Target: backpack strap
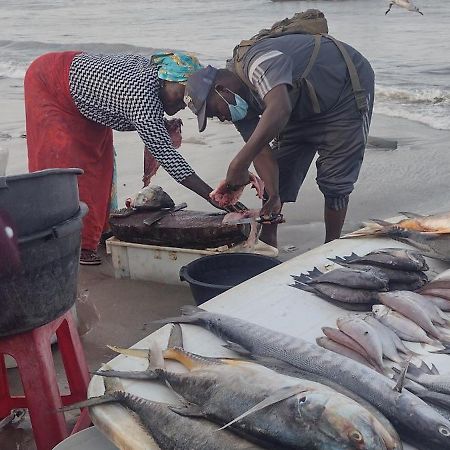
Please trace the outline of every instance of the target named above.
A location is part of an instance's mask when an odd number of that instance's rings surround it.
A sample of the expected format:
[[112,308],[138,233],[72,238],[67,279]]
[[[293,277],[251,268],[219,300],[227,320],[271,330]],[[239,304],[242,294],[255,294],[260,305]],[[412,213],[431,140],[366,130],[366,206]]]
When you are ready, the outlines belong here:
[[368,108],[365,90],[361,87],[359,76],[356,68],[349,54],[345,48],[342,42],[336,39],[331,36],[326,34],[325,37],[333,41],[339,50],[347,66],[351,81],[354,94],[358,109],[363,112]]
[[321,42],[321,34],[315,34],[314,37],[314,47],[307,66],[302,74],[294,83],[293,87],[290,92],[291,100],[292,105],[294,106],[299,95],[302,83],[306,85],[313,108],[314,113],[320,113],[320,106],[315,89],[311,82],[307,78],[315,63],[317,59],[320,50]]

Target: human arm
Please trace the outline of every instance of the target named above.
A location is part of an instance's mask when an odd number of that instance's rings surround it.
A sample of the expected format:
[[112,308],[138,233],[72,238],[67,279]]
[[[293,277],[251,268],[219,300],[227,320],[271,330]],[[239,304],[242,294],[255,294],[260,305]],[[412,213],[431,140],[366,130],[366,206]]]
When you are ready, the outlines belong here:
[[[269,143],[276,137],[285,126],[289,119],[292,109],[287,87],[284,83],[275,87],[267,93],[264,99],[266,107],[255,129],[247,142],[231,162],[228,169],[226,179],[227,183],[232,186],[239,186],[248,183],[248,169],[251,163],[263,149],[268,147]],[[273,171],[267,171],[265,180],[262,175],[261,177],[266,184],[275,185],[274,180],[269,177],[273,177]]]
[[255,158],[253,161],[254,166],[258,174],[265,182],[265,190],[268,196],[260,212],[260,216],[264,218],[270,217],[272,215],[279,214],[282,206],[279,194],[279,173],[278,164],[273,157],[270,146],[266,146]]

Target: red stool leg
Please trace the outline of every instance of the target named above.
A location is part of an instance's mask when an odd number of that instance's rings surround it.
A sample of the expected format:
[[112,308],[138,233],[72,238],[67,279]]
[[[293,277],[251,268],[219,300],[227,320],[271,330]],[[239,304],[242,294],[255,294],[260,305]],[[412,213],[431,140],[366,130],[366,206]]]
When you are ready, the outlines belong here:
[[26,398],[36,444],[38,450],[51,450],[57,444],[66,438],[68,434],[64,414],[57,410],[63,405],[57,383],[57,379],[49,341],[50,337],[47,329],[43,330],[45,326],[31,332],[22,334],[20,338],[20,351],[16,349],[15,357],[18,365]]
[[[58,341],[58,345],[64,366],[71,394],[67,400],[74,402],[86,399],[89,378],[88,367],[85,358],[81,342],[71,314],[69,311],[64,317],[64,319],[56,332]],[[68,402],[64,401],[65,405]]]
[[[62,398],[63,404],[68,404],[83,400],[87,398],[87,390],[89,382],[89,378],[88,369],[79,335],[74,322],[70,310],[64,317],[64,319],[57,331],[58,344],[65,370],[71,394]],[[91,422],[89,415],[88,408],[82,410],[80,415],[71,433],[72,434],[90,426]]]
[[4,355],[0,352],[0,420],[6,417],[10,414],[11,410],[10,396],[9,389],[9,385],[7,375],[7,371],[5,363]]

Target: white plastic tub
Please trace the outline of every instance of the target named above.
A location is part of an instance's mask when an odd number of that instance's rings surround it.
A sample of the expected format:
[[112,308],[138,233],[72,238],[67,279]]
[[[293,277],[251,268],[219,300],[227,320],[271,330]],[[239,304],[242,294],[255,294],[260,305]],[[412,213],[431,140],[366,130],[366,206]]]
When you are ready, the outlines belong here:
[[128,278],[136,280],[142,280],[151,281],[168,284],[179,284],[186,285],[179,278],[179,272],[181,267],[203,256],[215,254],[219,252],[252,252],[269,256],[275,257],[279,254],[277,249],[259,241],[253,249],[244,248],[242,244],[231,248],[223,247],[215,249],[200,250],[130,243],[121,241],[114,237],[110,237],[106,242],[107,253],[111,255],[116,278]]

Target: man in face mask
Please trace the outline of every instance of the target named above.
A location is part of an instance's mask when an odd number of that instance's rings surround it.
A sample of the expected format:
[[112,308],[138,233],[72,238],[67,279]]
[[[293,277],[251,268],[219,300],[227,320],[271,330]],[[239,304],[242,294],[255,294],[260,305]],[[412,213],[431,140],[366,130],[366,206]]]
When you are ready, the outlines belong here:
[[[264,223],[260,239],[273,246],[277,246],[277,221],[283,202],[295,202],[300,188],[315,154],[319,154],[317,161],[317,183],[325,199],[324,219],[326,231],[325,242],[339,238],[345,218],[349,196],[358,177],[363,158],[373,106],[374,74],[369,62],[356,50],[327,36],[317,36],[302,34],[291,34],[259,41],[247,51],[241,62],[242,70],[236,70],[236,65],[228,64],[226,69],[219,69],[209,66],[192,75],[186,85],[185,102],[197,116],[200,133],[206,128],[207,118],[216,117],[222,121],[233,121],[246,143],[229,164],[225,184],[232,190],[249,182],[248,168],[252,163],[265,184],[265,199],[260,213],[263,218],[276,217],[273,223]],[[354,79],[356,75],[361,86],[355,90]],[[344,58],[341,46],[349,59]]]

